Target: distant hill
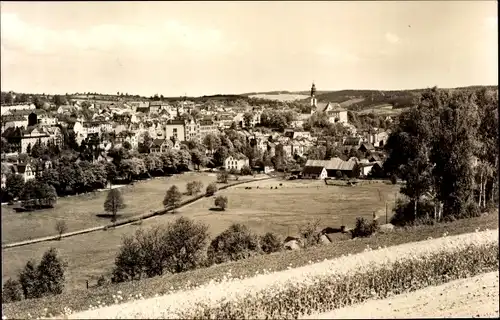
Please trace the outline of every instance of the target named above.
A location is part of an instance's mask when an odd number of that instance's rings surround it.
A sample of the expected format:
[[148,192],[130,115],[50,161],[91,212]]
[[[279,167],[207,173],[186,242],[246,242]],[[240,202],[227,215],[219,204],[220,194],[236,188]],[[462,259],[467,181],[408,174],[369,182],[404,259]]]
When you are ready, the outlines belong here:
[[[318,102],[327,102],[338,103],[344,108],[355,111],[360,111],[372,109],[378,109],[383,105],[385,110],[392,105],[392,110],[406,108],[412,106],[421,93],[428,89],[423,87],[422,89],[400,90],[351,90],[329,91],[317,91],[316,96]],[[309,100],[310,91],[299,91],[295,92],[283,91],[272,91],[268,92],[260,92],[252,93],[251,97],[257,97],[261,99],[265,99],[285,101],[291,101],[290,97],[297,97],[293,100],[304,101]],[[451,90],[477,90],[483,88],[498,90],[498,86],[469,86],[465,87],[452,88]]]

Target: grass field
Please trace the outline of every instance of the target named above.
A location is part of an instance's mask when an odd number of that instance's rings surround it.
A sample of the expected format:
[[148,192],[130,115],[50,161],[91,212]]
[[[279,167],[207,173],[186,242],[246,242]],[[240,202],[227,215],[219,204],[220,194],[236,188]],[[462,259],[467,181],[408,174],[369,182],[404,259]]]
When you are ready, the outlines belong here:
[[380,105],[371,107],[373,108],[368,108],[364,110],[358,112],[359,115],[363,115],[373,113],[376,115],[385,116],[396,116],[398,115],[405,110],[405,108],[393,109],[392,105],[387,104],[384,104]]
[[498,229],[498,212],[496,208],[489,215],[477,218],[460,220],[449,223],[441,223],[434,226],[422,226],[399,229],[389,234],[377,234],[372,237],[339,242],[329,245],[320,246],[297,251],[290,251],[258,256],[243,260],[213,266],[209,268],[195,270],[183,273],[148,279],[88,290],[78,290],[60,295],[39,299],[27,300],[9,304],[2,304],[3,314],[10,318],[26,318],[28,313],[36,317],[45,307],[54,314],[58,314],[66,306],[76,311],[86,310],[90,304],[96,305],[98,300],[104,302],[108,305],[113,303],[112,295],[120,290],[123,297],[140,293],[146,298],[159,294],[164,294],[172,288],[182,288],[188,284],[193,285],[204,284],[214,279],[220,279],[230,271],[233,277],[246,277],[255,275],[257,271],[261,272],[265,269],[271,271],[286,270],[289,266],[296,267],[304,266],[311,262],[316,262],[335,258],[347,254],[355,254],[363,251],[369,246],[375,249],[381,246],[389,246],[412,242],[425,240],[430,237],[437,238],[442,236],[445,232],[450,235],[455,235],[473,232],[477,229]]
[[[55,225],[57,220],[64,220],[68,227],[68,232],[99,226],[109,223],[111,219],[99,217],[96,215],[104,213],[103,205],[108,192],[104,191],[69,197],[59,198],[55,208],[29,212],[16,212],[9,206],[2,206],[2,244],[32,239],[56,234]],[[205,186],[216,180],[215,174],[189,172],[183,174],[140,181],[120,188],[127,207],[119,213],[121,218],[128,217],[162,208],[162,201],[166,191],[171,186],[176,184],[183,193],[187,182],[199,179]]]
[[[128,225],[108,230],[79,235],[58,241],[45,242],[14,248],[4,249],[2,263],[2,279],[16,276],[18,271],[31,259],[39,260],[45,251],[51,247],[57,248],[61,256],[68,262],[67,289],[84,288],[87,279],[94,283],[100,275],[111,270],[123,236],[132,234],[140,227],[146,228],[154,225],[171,222],[180,214],[207,224],[212,238],[225,229],[232,223],[239,222],[247,225],[257,233],[263,234],[268,231],[275,231],[285,236],[289,234],[297,234],[298,228],[306,222],[321,219],[320,223],[322,227],[334,227],[343,224],[352,225],[358,216],[372,217],[373,210],[385,211],[385,200],[394,204],[394,197],[398,187],[381,183],[352,187],[326,186],[322,181],[286,181],[269,180],[254,182],[220,191],[219,193],[228,196],[229,208],[224,212],[209,211],[213,204],[213,197],[203,199],[178,210],[176,215],[168,214],[151,218],[143,221],[141,226],[135,225]],[[278,189],[270,190],[270,186],[279,186],[279,182],[284,185]],[[244,186],[252,186],[252,190],[246,190]]]
[[253,95],[249,97],[251,98],[264,99],[272,100],[285,101],[283,102],[289,101],[300,100],[305,99],[309,97],[308,95],[294,94],[256,94],[258,95]]

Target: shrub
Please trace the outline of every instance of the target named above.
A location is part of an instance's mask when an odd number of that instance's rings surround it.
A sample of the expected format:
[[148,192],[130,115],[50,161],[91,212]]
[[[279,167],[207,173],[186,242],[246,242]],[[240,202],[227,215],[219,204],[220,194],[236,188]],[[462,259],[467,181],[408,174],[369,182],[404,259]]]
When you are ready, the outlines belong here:
[[364,218],[360,217],[359,216],[356,220],[356,224],[354,229],[352,231],[351,229],[351,234],[352,238],[361,237],[368,237],[370,236],[377,231],[378,227],[378,221],[374,219],[371,223],[367,222]]
[[396,202],[395,208],[393,209],[394,213],[392,217],[390,222],[396,226],[400,226],[413,225],[419,223],[419,221],[428,221],[429,219],[433,219],[434,213],[434,206],[432,202],[424,200],[419,201],[417,205],[417,221],[415,221],[414,202],[410,201],[406,199],[398,199]]
[[188,196],[189,195],[195,195],[201,192],[203,186],[202,182],[198,181],[192,181],[188,183],[186,187]]
[[252,175],[252,171],[250,167],[248,165],[244,165],[241,169],[240,174],[243,175]]
[[481,212],[481,211],[478,204],[475,201],[471,200],[469,201],[468,201],[463,211],[460,216],[460,218],[471,218],[480,216]]
[[[230,169],[228,173],[232,175],[238,175],[239,173],[237,169],[233,168],[231,169]],[[219,181],[222,182],[224,181]]]
[[19,281],[15,280],[9,278],[4,284],[3,286],[2,293],[2,303],[7,303],[21,300],[24,298],[23,293],[22,287]]
[[98,278],[97,282],[97,286],[100,287],[107,285],[108,282],[105,276],[103,275],[102,275]]
[[174,185],[168,189],[165,195],[163,202],[164,207],[168,209],[170,207],[175,213],[175,210],[180,204],[182,197],[182,195],[177,186]]
[[221,195],[215,198],[215,206],[219,208],[224,211],[226,209],[228,201],[227,197]]
[[62,234],[66,232],[67,230],[67,226],[64,220],[60,220],[56,222],[55,228],[59,236],[59,240],[61,240],[62,236]]
[[313,246],[318,244],[321,235],[318,229],[319,225],[319,221],[317,219],[316,221],[307,223],[308,224],[303,225],[299,228],[299,232],[302,237],[304,239],[304,243],[303,241],[305,247]]
[[134,237],[131,236],[124,238],[122,246],[118,255],[115,261],[115,267],[113,273],[113,282],[121,282],[139,279],[145,276],[150,277],[161,275],[166,271],[172,273],[183,272],[197,267],[204,259],[203,255],[208,241],[208,228],[205,224],[197,223],[184,217],[180,217],[172,223],[162,226],[156,226],[148,230],[137,230]]
[[392,174],[390,180],[393,185],[397,184],[397,176],[393,174],[393,176]]
[[[113,270],[112,277],[112,282],[120,282],[133,280],[137,280],[141,278],[143,274],[142,266],[143,262],[142,258],[141,249],[139,245],[132,236],[127,236],[122,240],[122,245],[118,254],[115,259],[115,266]],[[139,232],[140,230],[136,231]]]
[[38,279],[39,280],[36,264],[33,260],[29,260],[26,264],[24,268],[19,275],[19,282],[22,288],[23,294],[26,299],[38,298],[42,295],[39,289]]
[[208,264],[221,263],[229,261],[234,261],[247,258],[251,256],[259,254],[260,252],[258,237],[251,232],[247,226],[240,224],[233,224],[226,230],[213,239],[207,251]]
[[217,187],[215,183],[211,183],[207,186],[206,190],[206,194],[207,196],[211,196],[215,194],[217,191]]
[[168,258],[167,267],[169,272],[174,273],[182,272],[193,269],[199,266],[203,260],[209,237],[208,230],[208,226],[204,224],[195,222],[194,221],[184,217],[180,217],[173,223],[168,225],[165,233],[163,237],[163,245],[167,251]]
[[268,254],[271,253],[281,251],[283,247],[283,242],[280,236],[277,234],[270,232],[269,232],[260,237],[260,243],[262,251]]
[[64,273],[65,269],[65,264],[58,258],[56,249],[51,248],[44,254],[40,263],[38,267],[38,279],[39,291],[43,294],[54,295],[62,293],[64,287],[65,277]]
[[229,177],[229,173],[225,171],[222,171],[217,174],[217,182],[222,183],[228,183]]

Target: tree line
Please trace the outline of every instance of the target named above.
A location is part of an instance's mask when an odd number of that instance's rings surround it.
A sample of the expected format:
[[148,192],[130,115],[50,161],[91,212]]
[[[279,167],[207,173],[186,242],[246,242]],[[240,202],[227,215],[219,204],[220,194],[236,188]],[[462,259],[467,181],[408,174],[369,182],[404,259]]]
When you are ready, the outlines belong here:
[[400,191],[408,197],[409,202],[401,203],[395,217],[395,223],[412,223],[420,219],[435,221],[475,216],[490,203],[498,203],[498,92],[485,89],[465,91],[451,91],[434,88],[422,94],[417,105],[400,115],[387,142],[388,159],[384,164],[384,170],[389,174],[394,174],[405,181],[405,185]]

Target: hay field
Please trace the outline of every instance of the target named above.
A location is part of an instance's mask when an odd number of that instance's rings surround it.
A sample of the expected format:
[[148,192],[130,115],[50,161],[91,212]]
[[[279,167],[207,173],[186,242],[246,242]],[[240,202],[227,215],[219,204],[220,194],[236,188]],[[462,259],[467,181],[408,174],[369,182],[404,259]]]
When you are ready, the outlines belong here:
[[[213,204],[213,197],[203,199],[178,210],[176,215],[168,214],[143,221],[142,225],[129,225],[103,231],[99,231],[75,236],[58,241],[45,242],[3,250],[2,269],[2,277],[4,281],[9,277],[14,277],[30,258],[40,260],[44,252],[54,246],[68,263],[67,278],[66,284],[68,289],[85,289],[86,279],[94,283],[100,275],[111,270],[123,237],[134,233],[137,229],[170,222],[180,215],[208,224],[212,238],[235,222],[246,224],[255,232],[260,234],[270,231],[278,232],[284,236],[288,234],[296,234],[300,225],[318,218],[321,219],[321,226],[337,226],[341,224],[352,225],[358,216],[371,217],[374,210],[381,210],[385,212],[385,199],[391,204],[399,187],[381,183],[352,187],[326,186],[322,181],[285,181],[269,180],[254,182],[217,192],[229,197],[229,207],[225,212],[209,211]],[[271,186],[278,186],[278,189],[269,190]],[[252,190],[247,190],[244,186],[252,186]],[[379,189],[383,198],[379,199]],[[280,182],[283,186],[279,187]]]
[[256,94],[258,95],[253,95],[249,97],[252,98],[262,99],[275,100],[282,101],[286,102],[289,101],[302,100],[310,97],[308,95],[294,94]]
[[[104,213],[103,205],[107,195],[107,191],[103,191],[74,196],[59,198],[55,208],[51,209],[38,210],[33,212],[15,212],[11,206],[2,206],[2,244],[38,238],[57,234],[55,227],[56,221],[61,220],[65,221],[68,227],[68,232],[104,225],[110,222],[109,218],[98,217],[97,214]],[[200,180],[205,186],[216,180],[215,174],[190,172],[168,177],[159,177],[154,179],[138,181],[131,185],[124,186],[120,188],[127,207],[119,213],[121,218],[125,218],[154,210],[161,209],[163,198],[167,189],[173,185],[177,185],[180,190],[184,193],[187,182],[196,180]]]

